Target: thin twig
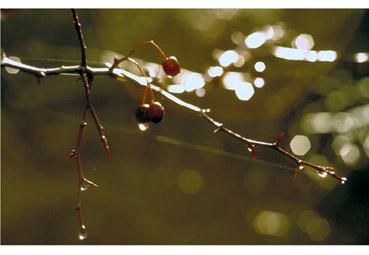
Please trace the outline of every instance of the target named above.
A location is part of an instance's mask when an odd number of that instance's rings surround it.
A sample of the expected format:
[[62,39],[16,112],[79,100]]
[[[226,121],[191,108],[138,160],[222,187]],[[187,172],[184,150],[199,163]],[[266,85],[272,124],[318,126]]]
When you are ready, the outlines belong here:
[[77,12],[75,9],[72,9],[73,21],[75,26],[75,30],[77,31],[79,41],[81,50],[81,66],[84,67],[87,65],[87,61],[86,50],[87,48],[84,39],[81,26]]
[[201,112],[201,116],[209,122],[216,127],[214,133],[221,131],[226,134],[231,136],[240,141],[247,144],[248,147],[254,158],[255,158],[255,152],[254,147],[259,146],[274,149],[293,161],[294,161],[298,169],[302,170],[303,166],[308,166],[312,168],[316,169],[321,176],[325,176],[328,175],[338,180],[342,183],[344,183],[347,181],[346,177],[341,177],[337,175],[332,167],[321,166],[310,162],[305,161],[288,152],[281,147],[280,146],[280,137],[277,137],[276,141],[272,143],[264,142],[246,138],[235,132],[227,128],[221,123],[216,121],[208,115],[208,111],[204,110]]
[[[110,153],[109,148],[108,141],[104,133],[104,129],[100,122],[95,110],[91,101],[91,93],[93,77],[93,74],[87,72],[87,65],[86,46],[83,35],[80,21],[76,10],[72,9],[73,20],[78,37],[81,51],[81,63],[79,67],[71,70],[78,71],[83,82],[84,89],[85,95],[85,100],[86,104],[84,107],[82,115],[82,119],[77,137],[76,142],[75,148],[70,155],[72,156],[76,155],[77,168],[79,180],[78,180],[77,203],[76,208],[80,225],[80,232],[79,237],[82,241],[86,236],[86,229],[83,216],[81,202],[81,192],[87,188],[86,185],[91,185],[97,187],[97,184],[89,180],[84,176],[81,157],[81,145],[83,134],[84,128],[87,124],[86,120],[87,118],[87,112],[90,111],[97,129],[99,133],[102,144],[108,157],[110,157]],[[40,72],[41,76],[47,75],[44,71]],[[64,66],[61,70],[65,70]],[[37,73],[37,70],[33,70],[33,71]],[[67,68],[68,72],[70,70]]]
[[[236,139],[246,144],[253,157],[255,156],[255,146],[259,146],[273,149],[277,151],[293,161],[300,170],[305,166],[311,167],[323,176],[325,175],[330,176],[342,183],[347,181],[346,177],[337,176],[332,167],[322,166],[303,160],[288,152],[281,147],[280,144],[282,137],[280,136],[273,143],[255,140],[247,138],[225,127],[222,123],[215,120],[209,115],[210,110],[206,108],[202,108],[184,101],[163,89],[151,83],[151,88],[173,102],[183,107],[196,112],[215,127],[215,133],[220,131],[231,136]],[[142,86],[147,87],[147,82],[146,77],[141,77],[119,68],[97,68],[86,66],[86,72],[94,75],[98,75],[114,77],[120,79],[128,80],[132,81],[136,84]],[[44,68],[39,68],[22,64],[18,62],[9,59],[5,57],[2,61],[1,65],[11,67],[30,73],[38,75],[42,71],[45,75],[55,75],[57,71],[59,74],[67,72],[70,73],[77,73],[80,71],[73,68],[76,68],[72,66],[46,69]]]

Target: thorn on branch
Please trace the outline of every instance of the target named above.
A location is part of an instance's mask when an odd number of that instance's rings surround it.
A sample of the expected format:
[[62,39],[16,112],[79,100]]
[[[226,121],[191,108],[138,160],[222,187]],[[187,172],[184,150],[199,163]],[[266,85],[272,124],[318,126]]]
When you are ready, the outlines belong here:
[[214,134],[218,132],[223,128],[223,124],[219,125],[213,132]]
[[77,155],[75,149],[72,149],[70,153],[68,154],[70,155],[67,155],[66,159],[69,160],[71,159]]
[[111,157],[110,149],[109,145],[108,140],[105,135],[102,135],[101,138],[102,144],[106,154],[106,157],[110,159]]
[[255,145],[253,144],[249,144],[247,150],[248,148],[248,150],[251,154],[251,158],[254,160],[256,160],[256,154]]
[[280,146],[282,144],[284,137],[285,133],[284,135],[284,132],[283,132],[279,133],[279,134],[276,139],[274,143],[275,146]]
[[84,179],[82,181],[87,183],[95,187],[98,187],[98,184],[94,183],[96,182],[91,181],[86,178],[82,178]]

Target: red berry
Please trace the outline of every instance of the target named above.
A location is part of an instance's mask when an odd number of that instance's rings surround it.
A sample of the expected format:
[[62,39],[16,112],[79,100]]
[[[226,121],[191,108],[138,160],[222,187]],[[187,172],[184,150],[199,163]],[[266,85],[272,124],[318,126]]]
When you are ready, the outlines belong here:
[[150,105],[148,112],[150,120],[154,123],[159,123],[162,119],[164,115],[164,108],[159,102],[155,102]]
[[165,59],[162,63],[163,70],[164,70],[166,74],[173,77],[177,75],[177,74],[181,72],[180,67],[180,66],[176,57],[172,56],[170,57]]
[[150,121],[149,111],[149,107],[151,107],[147,104],[144,104],[137,107],[135,112],[136,118],[139,123],[146,123]]

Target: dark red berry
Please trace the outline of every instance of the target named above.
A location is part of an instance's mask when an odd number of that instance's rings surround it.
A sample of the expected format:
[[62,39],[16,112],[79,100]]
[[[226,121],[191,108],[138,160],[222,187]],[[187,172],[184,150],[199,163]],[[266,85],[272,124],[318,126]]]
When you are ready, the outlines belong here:
[[164,108],[159,102],[155,102],[150,105],[148,113],[149,113],[150,120],[154,123],[159,123],[162,119],[164,115]]
[[173,77],[177,75],[177,74],[181,72],[180,67],[180,66],[176,57],[172,56],[170,57],[165,59],[162,63],[163,70],[164,70],[166,74]]
[[146,123],[150,121],[149,108],[150,106],[148,104],[145,104],[141,105],[136,108],[136,113],[135,111],[136,118],[139,123]]

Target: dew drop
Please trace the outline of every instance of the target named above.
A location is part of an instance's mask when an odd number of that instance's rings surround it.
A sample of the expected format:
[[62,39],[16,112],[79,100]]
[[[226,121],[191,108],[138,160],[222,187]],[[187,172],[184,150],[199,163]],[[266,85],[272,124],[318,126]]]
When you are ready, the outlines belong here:
[[303,170],[304,168],[304,166],[303,165],[299,165],[298,168],[299,170]]
[[82,191],[85,191],[89,188],[90,184],[88,182],[84,181],[83,181],[80,187],[81,192]]
[[341,180],[341,184],[345,184],[347,182],[347,178],[346,177],[342,177]]
[[327,172],[321,171],[317,171],[318,176],[322,178],[328,177],[326,176],[328,175]]
[[140,131],[145,131],[149,128],[149,124],[147,123],[140,123],[139,122],[138,127]]
[[80,231],[79,234],[79,239],[82,240],[86,239],[87,238],[87,234],[85,225],[81,225]]

